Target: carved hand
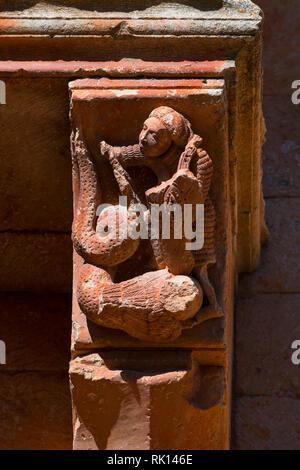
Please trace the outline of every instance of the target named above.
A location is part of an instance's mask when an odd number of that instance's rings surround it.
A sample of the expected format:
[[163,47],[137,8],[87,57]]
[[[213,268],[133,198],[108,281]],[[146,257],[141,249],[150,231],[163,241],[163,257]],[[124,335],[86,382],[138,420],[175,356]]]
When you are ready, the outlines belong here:
[[199,204],[203,203],[203,194],[196,178],[190,170],[182,169],[177,171],[172,178],[158,186],[150,189],[146,193],[147,201],[151,204],[181,204],[179,205],[188,204]]
[[113,146],[112,146],[106,142],[105,141],[101,141],[100,144],[100,152],[102,156],[108,160],[110,159],[111,153],[113,150]]

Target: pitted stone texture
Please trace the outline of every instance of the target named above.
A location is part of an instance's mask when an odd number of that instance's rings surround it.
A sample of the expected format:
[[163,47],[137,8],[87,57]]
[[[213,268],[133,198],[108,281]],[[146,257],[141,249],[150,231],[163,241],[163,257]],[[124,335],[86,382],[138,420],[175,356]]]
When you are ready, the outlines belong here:
[[70,367],[73,400],[75,407],[75,426],[74,449],[104,449],[111,450],[154,449],[178,450],[189,449],[223,449],[227,446],[228,430],[228,406],[226,400],[224,370],[222,366],[202,365],[195,360],[191,369],[180,364],[180,354],[164,353],[169,359],[165,362],[160,360],[162,354],[158,351],[143,359],[144,354],[132,352],[133,359],[130,370],[109,366],[109,358],[95,354],[73,360]]
[[299,438],[300,430],[299,422],[300,406],[299,399],[283,398],[278,398],[265,396],[259,397],[244,397],[238,398],[234,406],[232,448],[242,450],[300,450],[300,442]]

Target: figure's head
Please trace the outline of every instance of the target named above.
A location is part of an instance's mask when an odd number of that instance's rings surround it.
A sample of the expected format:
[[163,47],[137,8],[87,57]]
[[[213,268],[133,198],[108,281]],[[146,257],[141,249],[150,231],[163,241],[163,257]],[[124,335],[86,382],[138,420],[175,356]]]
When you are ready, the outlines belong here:
[[143,154],[148,157],[158,157],[166,153],[171,146],[173,142],[180,148],[184,148],[192,134],[190,123],[179,113],[169,107],[163,106],[157,108],[152,111],[148,119],[144,123],[144,125],[139,137],[139,141]]
[[170,134],[164,123],[155,117],[149,117],[144,123],[143,128],[140,134],[139,138],[139,142],[143,152],[145,156],[150,157],[158,157],[164,154],[168,150],[171,145],[172,141]]

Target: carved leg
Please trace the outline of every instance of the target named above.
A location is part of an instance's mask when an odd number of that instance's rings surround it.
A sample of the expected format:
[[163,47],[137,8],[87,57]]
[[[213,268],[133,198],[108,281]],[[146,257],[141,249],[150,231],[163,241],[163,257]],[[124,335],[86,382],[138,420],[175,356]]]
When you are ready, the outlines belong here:
[[202,288],[204,293],[208,299],[209,305],[201,309],[195,317],[184,322],[185,328],[190,328],[194,327],[194,326],[212,318],[216,318],[224,316],[222,310],[217,301],[215,291],[209,279],[207,269],[207,265],[202,265],[204,266],[194,268],[193,272],[196,278],[199,282]]

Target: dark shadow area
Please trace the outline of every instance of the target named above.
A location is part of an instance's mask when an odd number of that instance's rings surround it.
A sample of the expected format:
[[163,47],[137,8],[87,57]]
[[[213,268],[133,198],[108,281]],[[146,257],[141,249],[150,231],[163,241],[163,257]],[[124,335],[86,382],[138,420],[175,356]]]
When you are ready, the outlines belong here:
[[120,370],[122,378],[126,382],[135,382],[145,376],[154,376],[168,372],[174,372],[180,370],[191,370],[191,353],[189,350],[181,351],[169,349],[164,351],[158,350],[146,350],[134,351],[124,350],[120,356],[116,355],[116,351],[101,351],[101,358],[104,362],[106,367],[111,370]]
[[225,372],[223,367],[217,366],[210,366],[195,364],[193,371],[193,376],[190,382],[191,386],[186,396],[187,401],[196,408],[202,410],[207,410],[221,403],[224,395],[225,387]]

